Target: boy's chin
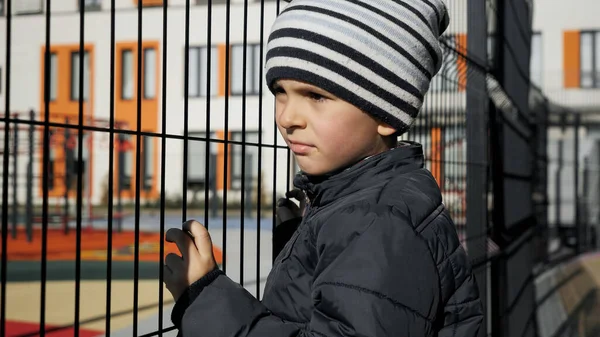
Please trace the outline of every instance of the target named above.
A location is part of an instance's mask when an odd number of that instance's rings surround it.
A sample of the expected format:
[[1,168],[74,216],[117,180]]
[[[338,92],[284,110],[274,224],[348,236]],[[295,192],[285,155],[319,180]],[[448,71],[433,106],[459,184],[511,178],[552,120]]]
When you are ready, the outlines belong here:
[[336,169],[320,165],[317,163],[303,163],[302,160],[298,160],[298,165],[303,174],[305,174],[311,176],[318,176],[327,174],[335,170]]

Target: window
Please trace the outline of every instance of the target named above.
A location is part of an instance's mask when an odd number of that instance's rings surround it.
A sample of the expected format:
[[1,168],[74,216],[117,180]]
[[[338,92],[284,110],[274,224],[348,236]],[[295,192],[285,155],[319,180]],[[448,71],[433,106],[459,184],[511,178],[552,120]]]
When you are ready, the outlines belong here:
[[12,3],[15,14],[21,15],[32,14],[38,14],[43,12],[43,7],[42,0],[20,0],[16,1],[12,1]]
[[[73,52],[71,55],[71,100],[79,100],[80,88],[80,56],[79,52]],[[83,66],[83,100],[86,102],[89,96],[90,84],[90,68],[89,53],[84,51]]]
[[152,137],[144,136],[142,138],[142,151],[141,155],[143,161],[141,169],[142,173],[142,184],[141,186],[143,190],[148,191],[152,190],[152,185],[154,173],[154,140]]
[[[209,1],[210,0],[196,0],[196,4],[199,5],[208,5]],[[213,5],[218,4],[226,4],[227,2],[227,0],[212,0],[212,3]]]
[[[214,181],[216,177],[214,173],[211,173],[212,182],[206,179],[206,141],[196,140],[190,140],[188,143],[188,180],[187,182],[188,188],[195,190],[200,190],[206,188],[216,188],[215,181]],[[215,172],[216,166],[216,160],[218,152],[218,142],[210,142],[210,155],[209,164],[211,168],[210,172]],[[190,136],[197,138],[206,138],[206,132],[190,132]],[[215,139],[215,132],[210,132],[210,138]]]
[[232,95],[240,95],[244,94],[243,80],[244,66],[246,70],[246,84],[245,93],[249,95],[255,95],[259,94],[261,84],[260,71],[261,64],[260,63],[260,44],[248,44],[246,47],[246,62],[244,65],[244,44],[232,45],[231,70],[231,91]]
[[[48,171],[48,180],[47,182],[48,190],[53,190],[54,188],[55,169],[56,153],[56,145],[52,146],[49,146]],[[51,129],[49,131],[49,138],[52,139],[56,139],[56,135],[54,134],[57,132]],[[50,144],[55,144],[55,142],[51,141],[50,140]]]
[[0,0],[0,16],[3,16],[4,14],[4,0]]
[[151,99],[155,98],[156,94],[156,50],[153,48],[145,48],[144,51],[144,88],[144,99]]
[[542,37],[541,33],[535,33],[532,35],[531,46],[531,50],[530,73],[530,78],[532,83],[539,87],[542,85],[543,67],[543,58],[542,41]]
[[[258,150],[257,146],[251,145],[245,145],[233,144],[231,148],[231,190],[242,190],[242,176],[243,172],[245,176],[245,186],[246,190],[252,189],[254,179],[257,179],[258,169]],[[258,143],[258,132],[246,131],[245,142],[248,143],[254,144]],[[242,142],[243,138],[243,133],[240,131],[230,133],[233,142]],[[242,147],[245,147],[245,158],[242,157]],[[242,162],[244,162],[244,172],[242,170]]]
[[119,142],[121,145],[119,152],[119,178],[120,190],[128,190],[132,188],[132,180],[131,178],[133,170],[133,151],[127,145],[131,145],[131,135],[119,135]]
[[[66,132],[65,137],[66,165],[67,171],[65,179],[66,187],[70,190],[77,190],[77,177],[80,175],[84,175],[84,185],[86,180],[85,177],[86,172],[87,152],[88,150],[86,145],[82,148],[82,155],[81,166],[80,168],[79,155],[79,136],[75,133],[70,133]],[[89,144],[86,140],[87,136],[85,134],[82,138],[82,144]]]
[[[189,67],[188,72],[189,76],[188,91],[188,95],[191,97],[200,97],[215,96],[217,95],[218,77],[218,51],[217,47],[191,47],[189,50]],[[208,82],[207,84],[210,75],[210,95],[208,95]],[[209,51],[210,49],[210,70],[208,62]]]
[[50,87],[49,100],[54,102],[57,98],[58,92],[58,61],[57,54],[55,53],[51,53],[50,56],[50,66],[49,77]]
[[580,36],[580,86],[583,88],[600,88],[600,31],[589,31],[587,32],[582,32]]
[[[84,9],[88,11],[97,11],[102,9],[102,0],[84,0]],[[77,3],[80,4],[80,2],[81,1],[77,0]]]
[[121,94],[121,98],[128,100],[133,99],[134,93],[133,65],[133,54],[132,50],[122,50],[122,66],[121,70],[122,74],[121,78],[122,80]]

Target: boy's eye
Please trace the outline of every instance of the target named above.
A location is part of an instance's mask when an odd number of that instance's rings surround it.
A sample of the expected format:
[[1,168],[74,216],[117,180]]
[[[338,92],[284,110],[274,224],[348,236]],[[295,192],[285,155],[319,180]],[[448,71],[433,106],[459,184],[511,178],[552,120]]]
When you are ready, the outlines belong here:
[[309,98],[310,98],[316,101],[320,101],[325,99],[326,98],[322,95],[314,92],[309,92],[308,94]]
[[274,89],[275,95],[281,94],[285,94],[285,90],[281,87],[275,87]]

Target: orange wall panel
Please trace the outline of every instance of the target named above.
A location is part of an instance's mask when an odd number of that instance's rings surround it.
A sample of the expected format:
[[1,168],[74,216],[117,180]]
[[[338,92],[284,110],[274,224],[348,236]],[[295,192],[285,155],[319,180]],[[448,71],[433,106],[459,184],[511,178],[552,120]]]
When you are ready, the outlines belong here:
[[576,88],[580,87],[580,31],[564,31],[564,48],[563,52],[564,56],[564,88]]

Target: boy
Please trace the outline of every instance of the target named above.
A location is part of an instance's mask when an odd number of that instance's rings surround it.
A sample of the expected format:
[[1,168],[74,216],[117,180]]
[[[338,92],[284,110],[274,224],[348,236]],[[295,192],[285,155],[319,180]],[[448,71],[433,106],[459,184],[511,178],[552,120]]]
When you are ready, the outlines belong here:
[[[448,25],[448,16],[442,0],[293,0],[277,19],[272,29],[267,48],[266,67],[267,84],[276,97],[276,121],[281,134],[293,152],[302,171],[294,180],[295,186],[307,194],[308,204],[300,224],[275,260],[265,288],[263,300],[259,301],[221,272],[214,261],[209,233],[196,221],[185,222],[182,230],[170,229],[165,239],[178,245],[183,257],[171,255],[166,257],[165,284],[176,300],[171,320],[184,336],[405,336],[477,336],[482,319],[482,309],[475,280],[434,178],[423,166],[423,153],[420,144],[408,142],[397,143],[397,136],[407,131],[417,115],[432,78],[441,66],[442,54],[438,39]],[[287,205],[283,201],[277,213],[282,216]]]

